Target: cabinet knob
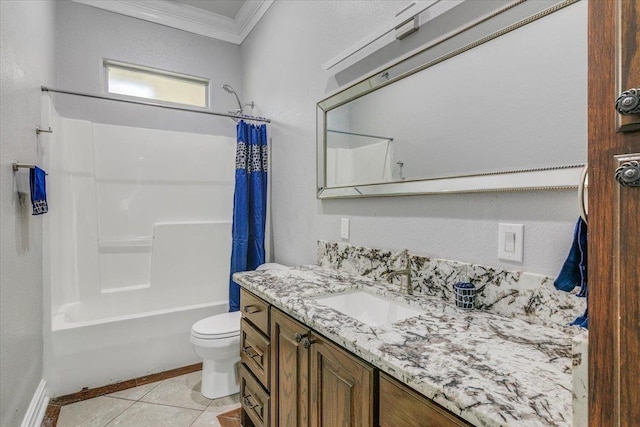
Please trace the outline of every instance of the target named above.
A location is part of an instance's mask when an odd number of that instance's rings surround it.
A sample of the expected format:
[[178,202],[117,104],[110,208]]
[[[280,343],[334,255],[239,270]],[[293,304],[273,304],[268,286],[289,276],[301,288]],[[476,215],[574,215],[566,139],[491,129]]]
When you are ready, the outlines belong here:
[[304,338],[308,336],[308,333],[303,334],[297,333],[295,333],[294,338],[296,342],[296,343],[300,343]]
[[625,187],[640,187],[640,162],[636,161],[630,161],[624,163],[616,169],[615,174],[615,178],[619,184]]
[[629,115],[640,114],[640,88],[634,88],[625,91],[620,94],[616,101],[615,106],[616,110],[622,115]]
[[303,338],[302,339],[302,344],[305,349],[309,349],[310,347],[315,341],[306,336]]

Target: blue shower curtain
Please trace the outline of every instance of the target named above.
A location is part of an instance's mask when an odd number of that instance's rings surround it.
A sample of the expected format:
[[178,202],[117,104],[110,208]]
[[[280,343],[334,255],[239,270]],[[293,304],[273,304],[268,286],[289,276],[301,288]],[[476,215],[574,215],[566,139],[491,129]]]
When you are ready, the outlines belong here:
[[232,279],[232,275],[236,272],[253,270],[265,261],[265,230],[267,206],[267,136],[266,125],[253,125],[240,120],[237,125],[237,145],[234,202],[232,236],[231,275],[229,285],[230,311],[238,311],[240,304],[240,288]]

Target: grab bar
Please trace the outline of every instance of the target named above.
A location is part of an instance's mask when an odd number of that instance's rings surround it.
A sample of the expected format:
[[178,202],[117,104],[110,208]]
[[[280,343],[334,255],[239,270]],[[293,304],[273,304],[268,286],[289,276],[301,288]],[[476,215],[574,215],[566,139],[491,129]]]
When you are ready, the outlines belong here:
[[586,203],[585,196],[585,191],[588,186],[588,164],[585,164],[582,173],[578,190],[578,194],[580,209],[580,215],[584,222],[587,223],[587,218],[588,214],[587,209],[588,207]]

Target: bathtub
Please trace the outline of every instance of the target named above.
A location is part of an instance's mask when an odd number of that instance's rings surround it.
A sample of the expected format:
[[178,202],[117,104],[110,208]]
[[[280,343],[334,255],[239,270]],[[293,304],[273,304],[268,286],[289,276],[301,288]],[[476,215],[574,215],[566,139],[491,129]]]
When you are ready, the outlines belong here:
[[93,388],[200,362],[189,340],[192,325],[198,320],[228,311],[228,283],[231,246],[231,222],[214,222],[155,224],[149,262],[149,283],[134,286],[124,285],[98,289],[85,285],[82,299],[60,304],[52,309],[50,341],[46,344],[48,380],[52,397],[76,392],[84,388]]
[[[191,327],[197,321],[206,317],[228,311],[228,300],[188,305],[176,304],[176,300],[169,300],[170,306],[154,301],[147,301],[147,307],[136,313],[126,313],[139,302],[127,295],[118,305],[119,295],[108,295],[113,298],[106,305],[102,300],[77,302],[63,306],[53,316],[51,340],[51,362],[53,366],[50,382],[50,394],[54,397],[76,392],[84,388],[94,388],[145,375],[197,363],[201,361],[194,352],[189,339]],[[100,317],[108,313],[109,317]],[[119,307],[114,311],[113,306]]]
[[118,286],[95,288],[85,285],[82,299],[61,304],[52,310],[50,344],[47,359],[51,394],[55,397],[79,391],[84,388],[93,388],[200,362],[189,340],[192,325],[198,320],[228,311],[228,283],[231,246],[231,222],[155,224],[150,254],[148,283],[132,286],[128,283]]

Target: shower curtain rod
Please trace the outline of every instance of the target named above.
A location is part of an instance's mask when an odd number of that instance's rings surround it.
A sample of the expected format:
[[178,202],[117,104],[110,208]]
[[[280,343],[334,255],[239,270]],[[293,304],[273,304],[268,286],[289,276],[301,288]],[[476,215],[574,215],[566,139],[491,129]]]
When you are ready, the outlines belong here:
[[207,110],[195,109],[191,108],[167,105],[159,103],[147,101],[140,101],[110,97],[73,91],[57,89],[41,86],[41,92],[50,92],[66,94],[79,96],[97,99],[101,99],[121,102],[133,104],[158,107],[166,109],[199,113],[224,117],[228,117],[236,119],[242,119],[262,122],[271,123],[271,119],[267,118],[254,116],[224,113],[215,112]]
[[347,131],[343,131],[337,130],[327,129],[327,132],[331,132],[334,133],[351,135],[378,139],[384,139],[392,141],[395,139],[392,137],[381,136],[365,134],[349,132]]

